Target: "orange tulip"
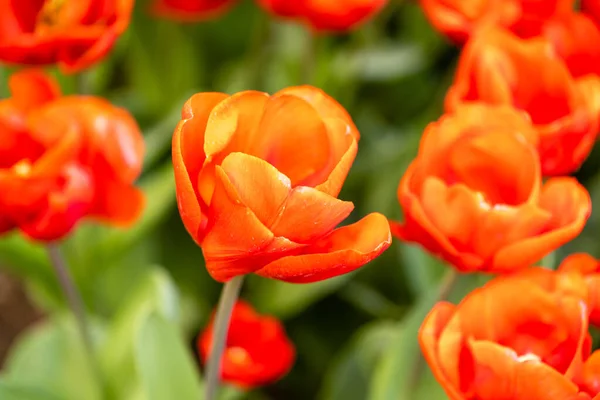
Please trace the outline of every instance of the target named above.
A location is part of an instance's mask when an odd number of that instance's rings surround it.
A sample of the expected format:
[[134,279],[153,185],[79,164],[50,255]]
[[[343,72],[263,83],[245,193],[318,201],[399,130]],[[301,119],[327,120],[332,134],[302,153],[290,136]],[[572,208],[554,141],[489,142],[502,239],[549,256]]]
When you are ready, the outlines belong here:
[[579,393],[579,388],[573,381],[582,371],[584,358],[589,352],[590,341],[588,331],[585,300],[586,292],[585,285],[577,275],[558,274],[548,270],[532,269],[522,273],[494,279],[483,287],[472,292],[457,306],[446,302],[438,303],[424,320],[419,332],[419,341],[424,355],[436,378],[451,400],[530,400],[591,399],[586,393]]
[[217,280],[225,281],[237,275],[252,273],[291,282],[313,282],[349,272],[365,264],[383,252],[390,244],[389,225],[381,214],[371,214],[357,223],[333,230],[353,210],[353,204],[336,198],[355,157],[359,134],[346,111],[334,100],[315,87],[304,86],[285,89],[272,96],[250,90],[230,96],[219,93],[204,93],[193,96],[183,107],[183,119],[176,128],[173,139],[173,158],[179,210],[188,232],[202,248],[209,273]]
[[80,96],[61,97],[56,83],[39,71],[31,70],[11,75],[10,82],[12,97],[0,102],[0,133],[3,138],[0,148],[0,232],[18,228],[32,238],[40,240],[56,240],[67,234],[82,217],[90,216],[118,225],[129,225],[137,219],[144,205],[144,195],[131,185],[141,171],[144,148],[143,139],[135,121],[128,113],[99,98]]
[[[243,301],[238,301],[234,306],[226,342],[226,347],[223,355],[221,371],[221,379],[242,388],[247,389],[272,383],[286,375],[291,368],[295,358],[295,348],[288,338],[280,321],[272,317],[259,315],[249,304]],[[202,360],[206,363],[211,351],[213,339],[213,319],[198,339],[198,349]]]
[[464,272],[483,271],[495,273],[505,273],[527,267],[575,237],[581,232],[591,212],[591,201],[588,192],[572,178],[551,178],[542,186],[539,157],[535,148],[536,135],[525,114],[510,107],[470,103],[457,108],[454,112],[429,125],[424,132],[417,157],[410,165],[399,185],[398,198],[404,212],[405,224],[392,223],[392,232],[401,239],[418,243],[450,263],[458,270]]
[[75,72],[88,67],[102,59],[110,50],[116,40],[128,27],[133,7],[134,0],[80,0],[76,1],[54,0],[37,1],[29,0],[1,0],[0,5],[0,60],[11,63],[30,65],[45,65],[57,63],[64,72]]
[[238,0],[154,0],[151,7],[151,12],[158,17],[184,22],[195,22],[217,17],[231,8]]
[[597,115],[590,114],[590,98],[572,76],[564,62],[555,56],[550,43],[540,38],[523,40],[506,31],[494,29],[487,29],[482,31],[466,45],[461,56],[455,80],[446,97],[446,109],[451,111],[464,102],[480,101],[492,104],[507,104],[527,112],[539,133],[540,139],[538,150],[540,154],[543,175],[563,175],[574,171],[581,165],[591,150],[596,138],[597,130]]
[[257,0],[259,5],[269,12],[276,16],[294,19],[302,22],[316,31],[344,32],[356,28],[370,19],[383,8],[387,4],[388,0],[297,0],[293,1],[285,0]]
[[456,43],[463,44],[478,28],[492,26],[503,27],[527,35],[531,35],[531,31],[538,31],[545,21],[553,16],[562,14],[572,10],[573,0],[551,0],[547,1],[531,0],[420,0],[421,5],[427,17],[433,26]]
[[588,286],[590,297],[588,301],[590,316],[590,323],[600,327],[600,262],[589,254],[581,253],[577,253],[565,258],[559,267],[559,270],[563,272],[575,272],[583,275]]
[[576,382],[580,387],[580,389],[592,396],[596,395],[595,400],[600,399],[600,350],[597,350],[586,360],[583,369],[583,371],[576,380]]

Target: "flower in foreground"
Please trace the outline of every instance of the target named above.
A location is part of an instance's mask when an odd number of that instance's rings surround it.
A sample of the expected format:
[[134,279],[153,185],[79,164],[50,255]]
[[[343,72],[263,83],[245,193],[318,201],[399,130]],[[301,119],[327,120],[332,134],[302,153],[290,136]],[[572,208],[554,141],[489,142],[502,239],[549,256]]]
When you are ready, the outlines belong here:
[[[226,342],[226,347],[222,358],[221,375],[222,380],[246,389],[271,383],[283,377],[292,367],[295,357],[295,348],[288,338],[281,322],[273,317],[260,315],[247,303],[239,300],[234,306]],[[205,363],[210,354],[213,338],[213,320],[198,338],[198,347],[201,358]]]
[[[585,358],[589,355],[591,343],[588,331],[586,298],[587,290],[580,276],[576,274],[561,274],[541,269],[531,269],[525,272],[495,279],[484,286],[472,292],[458,305],[443,302],[436,305],[425,319],[419,331],[419,341],[424,355],[436,378],[451,400],[524,400],[591,399],[590,393],[581,390],[575,382],[580,380]],[[594,381],[588,376],[588,382]]]
[[75,72],[85,68],[101,60],[111,49],[115,41],[128,27],[135,0],[106,0],[100,1],[80,0],[76,1],[56,0],[33,1],[29,0],[0,1],[0,60],[9,63],[31,65],[41,65],[58,64],[65,72]]
[[578,169],[588,155],[597,137],[598,115],[590,111],[596,106],[590,102],[596,102],[597,95],[588,95],[586,88],[573,77],[564,61],[556,55],[552,44],[544,38],[521,39],[507,31],[498,29],[485,29],[467,43],[461,55],[454,83],[448,91],[446,99],[446,110],[451,111],[462,103],[476,101],[500,105],[509,105],[527,112],[539,134],[538,150],[542,165],[542,174],[547,176],[568,174]]
[[507,106],[494,106],[472,103],[463,105],[427,127],[423,135],[417,157],[409,166],[398,187],[398,198],[404,213],[405,223],[392,223],[392,232],[401,239],[417,243],[449,262],[459,271],[466,272],[482,271],[494,273],[512,272],[529,266],[577,236],[583,228],[591,212],[591,202],[588,192],[575,179],[567,177],[551,178],[543,185],[538,154],[535,145],[538,136],[525,114]]
[[184,22],[195,22],[218,17],[232,7],[239,0],[154,0],[151,7],[151,12],[158,17]]
[[257,0],[259,5],[272,14],[276,16],[293,19],[303,23],[315,31],[338,32],[342,32],[354,29],[368,21],[386,5],[389,0],[323,0],[319,1],[311,0],[297,0],[293,1],[285,0]]
[[216,280],[226,281],[235,276],[254,272],[263,276],[297,283],[318,281],[349,272],[367,263],[387,249],[391,241],[388,223],[384,216],[374,213],[351,225],[335,229],[352,211],[354,204],[336,199],[356,155],[359,134],[346,111],[334,100],[318,89],[306,86],[285,89],[271,96],[262,92],[248,91],[229,96],[219,93],[203,93],[194,95],[184,106],[181,121],[175,130],[173,141],[173,158],[179,211],[185,226],[192,237],[202,248],[208,271]]
[[141,171],[144,149],[143,139],[135,121],[127,112],[99,98],[83,96],[61,96],[57,83],[38,70],[27,70],[11,76],[9,81],[12,97],[0,102],[0,218],[0,233],[17,228],[33,239],[52,241],[67,235],[79,220],[88,216],[118,225],[129,225],[137,219],[144,207],[144,195],[132,185]]
[[574,273],[578,273],[584,276],[589,292],[589,298],[588,303],[590,315],[590,323],[597,326],[600,326],[600,261],[599,261],[587,253],[577,253],[569,256],[563,260],[559,267],[559,271]]

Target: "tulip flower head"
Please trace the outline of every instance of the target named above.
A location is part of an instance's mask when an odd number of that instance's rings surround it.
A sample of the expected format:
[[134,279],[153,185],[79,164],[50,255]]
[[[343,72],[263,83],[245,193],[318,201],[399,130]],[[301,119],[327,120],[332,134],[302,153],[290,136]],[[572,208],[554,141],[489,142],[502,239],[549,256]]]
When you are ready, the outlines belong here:
[[[234,306],[226,342],[226,347],[223,355],[221,371],[221,380],[245,389],[261,386],[271,383],[283,377],[292,367],[295,357],[295,348],[288,338],[280,321],[272,317],[259,315],[249,304],[243,301],[238,301]],[[198,347],[201,358],[205,363],[209,356],[213,340],[213,321],[211,321],[205,330],[198,338]]]
[[579,273],[584,277],[589,291],[589,297],[588,302],[590,317],[590,323],[597,326],[600,326],[600,261],[599,261],[590,255],[585,253],[577,253],[565,258],[559,267],[559,271],[573,273]]
[[578,169],[591,150],[597,136],[598,116],[590,111],[595,105],[594,96],[588,96],[572,75],[564,61],[557,57],[550,42],[542,38],[521,39],[507,31],[496,29],[488,29],[482,31],[466,45],[462,52],[454,82],[446,96],[446,110],[451,111],[464,102],[481,102],[500,105],[508,105],[527,112],[539,134],[538,150],[542,165],[542,172],[545,176],[562,175],[570,173]]
[[354,204],[336,199],[356,154],[359,134],[347,112],[334,100],[318,89],[306,86],[285,89],[271,96],[261,92],[247,91],[230,96],[219,93],[202,93],[193,96],[184,106],[182,116],[173,136],[173,158],[179,211],[185,226],[192,237],[202,248],[208,271],[216,280],[226,281],[235,276],[254,272],[260,275],[291,282],[313,282],[349,272],[365,264],[379,255],[391,244],[388,222],[381,214],[371,214],[354,224],[335,229],[352,211]]
[[129,225],[137,219],[144,205],[144,195],[132,185],[141,171],[144,148],[143,139],[135,121],[125,110],[113,106],[103,99],[83,96],[61,96],[57,83],[36,69],[13,74],[10,79],[12,97],[0,102],[0,134],[3,138],[0,147],[0,233],[17,228],[33,239],[48,241],[57,240],[68,234],[81,219],[88,216],[118,225]]
[[575,237],[581,232],[591,212],[591,200],[585,188],[570,177],[553,178],[542,184],[539,155],[536,150],[537,133],[526,114],[507,106],[491,106],[479,103],[464,104],[427,127],[423,135],[417,157],[409,166],[398,187],[398,197],[404,213],[405,223],[392,223],[392,232],[401,239],[417,243],[444,259],[459,271],[501,273],[513,272],[527,267]]
[[48,0],[42,1],[22,0],[8,1],[0,1],[0,60],[8,63],[30,65],[43,65],[58,64],[64,72],[75,72],[86,68],[99,61],[109,52],[117,38],[127,29],[130,21],[134,0],[79,0],[75,1],[63,0]]
[[580,379],[584,361],[589,356],[590,340],[588,330],[586,301],[587,289],[579,276],[538,269],[531,269],[525,272],[495,279],[483,287],[472,292],[458,305],[443,302],[436,305],[423,322],[419,334],[421,349],[436,378],[451,400],[491,400],[500,399],[523,400],[592,399],[589,394],[581,390],[575,382]]

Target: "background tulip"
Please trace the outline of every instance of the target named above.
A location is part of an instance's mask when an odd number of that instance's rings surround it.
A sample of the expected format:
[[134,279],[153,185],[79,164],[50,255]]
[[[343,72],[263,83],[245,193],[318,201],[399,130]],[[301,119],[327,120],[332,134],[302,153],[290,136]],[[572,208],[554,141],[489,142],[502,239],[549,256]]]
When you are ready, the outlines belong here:
[[419,338],[422,350],[438,381],[452,400],[488,400],[501,398],[517,400],[569,398],[578,394],[579,388],[572,380],[580,370],[587,347],[587,323],[585,301],[586,286],[575,276],[565,276],[538,269],[507,277],[498,278],[471,293],[457,306],[447,303],[438,303],[428,315],[420,329]]
[[157,16],[177,21],[188,22],[192,22],[201,21],[210,18],[214,18],[226,11],[238,1],[236,0],[155,0],[152,4],[151,9],[152,13]]
[[32,1],[33,0],[15,1],[6,0],[0,3],[0,60],[14,64],[37,65],[58,64],[65,72],[74,72],[86,68],[102,59],[111,48],[116,40],[128,27],[134,2],[133,0],[68,1],[58,0]]
[[[234,307],[227,339],[226,349],[223,358],[221,375],[223,380],[246,389],[268,384],[281,378],[291,369],[295,358],[295,348],[288,338],[281,322],[272,317],[259,315],[248,303],[239,300]],[[206,362],[210,353],[213,339],[212,334],[212,327],[212,320],[198,339],[198,348],[203,361]]]
[[398,188],[398,198],[403,209],[405,220],[404,224],[392,223],[392,230],[400,239],[418,243],[434,254],[439,255],[461,272],[484,271],[497,273],[514,271],[529,266],[580,233],[590,213],[590,199],[587,191],[571,178],[555,178],[541,184],[540,162],[535,149],[536,133],[525,115],[511,108],[473,104],[463,106],[428,126],[424,133],[417,158],[409,166]]

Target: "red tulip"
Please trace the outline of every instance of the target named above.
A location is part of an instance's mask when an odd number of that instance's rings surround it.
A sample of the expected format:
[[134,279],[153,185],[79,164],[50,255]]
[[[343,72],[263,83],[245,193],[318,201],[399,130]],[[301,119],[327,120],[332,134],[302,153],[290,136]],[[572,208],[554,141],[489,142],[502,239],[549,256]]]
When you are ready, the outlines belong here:
[[454,110],[460,103],[478,101],[493,104],[511,105],[528,113],[539,134],[540,140],[538,150],[540,155],[543,175],[563,175],[574,171],[581,165],[591,150],[596,138],[597,130],[597,115],[590,114],[590,97],[586,95],[571,74],[563,61],[555,56],[550,43],[540,38],[523,40],[506,31],[491,29],[487,29],[482,31],[466,45],[461,56],[455,80],[446,97],[446,110]]
[[285,0],[257,0],[259,5],[269,12],[279,17],[290,18],[302,22],[317,31],[343,32],[356,28],[370,19],[377,13],[387,4],[388,0],[297,0],[293,1]]
[[[281,323],[273,317],[259,315],[249,304],[243,301],[238,301],[234,307],[227,337],[225,350],[222,358],[221,375],[222,380],[247,389],[272,383],[286,375],[291,368],[295,358],[295,351],[293,345],[288,338]],[[202,360],[206,362],[210,354],[213,338],[213,322],[212,320],[198,339],[198,347]]]
[[314,282],[349,272],[374,259],[390,245],[389,225],[381,214],[371,214],[354,224],[337,229],[334,228],[352,212],[353,204],[336,198],[355,157],[359,135],[347,112],[334,100],[316,88],[304,86],[285,89],[272,96],[260,92],[248,91],[229,96],[219,93],[204,93],[193,96],[183,107],[183,119],[176,128],[173,140],[173,158],[179,210],[183,221],[192,238],[202,247],[208,271],[216,280],[225,281],[237,275],[252,273],[291,282]]
[[113,224],[128,225],[135,221],[144,207],[144,195],[131,185],[141,171],[144,148],[143,140],[135,121],[128,113],[99,98],[80,96],[61,97],[57,84],[39,71],[31,70],[12,75],[10,81],[12,97],[0,102],[0,133],[4,139],[0,146],[0,232],[18,228],[32,238],[40,240],[57,240],[69,233],[79,220],[88,216],[99,218]]
[[542,184],[539,157],[536,150],[537,133],[530,124],[527,115],[511,107],[469,103],[459,107],[452,113],[429,125],[424,132],[417,157],[410,165],[398,187],[398,197],[404,213],[405,223],[392,223],[392,233],[404,240],[419,243],[432,253],[440,256],[462,272],[484,271],[495,273],[505,273],[528,267],[562,245],[576,237],[582,230],[591,212],[591,200],[586,190],[572,178],[553,178]]
[[600,24],[600,2],[597,0],[581,0],[581,10],[593,19],[595,20],[595,22]]
[[54,0],[0,0],[0,60],[11,63],[30,65],[39,65],[58,64],[65,72],[74,72],[86,68],[102,59],[110,50],[116,40],[128,27],[133,7],[134,0],[80,0],[76,1]]
[[589,352],[590,343],[585,302],[586,290],[585,285],[577,275],[555,273],[548,270],[532,269],[525,272],[495,279],[483,287],[472,292],[457,306],[446,302],[438,303],[423,322],[419,334],[421,349],[436,378],[451,400],[528,400],[591,399],[586,393],[579,393],[579,388],[573,381],[583,370],[583,359]]
[[537,32],[547,19],[572,11],[573,0],[547,0],[543,1],[535,0],[419,0],[426,15],[433,26],[458,44],[464,44],[479,28],[492,26],[503,27],[526,36],[531,36],[533,32]]
[[184,22],[195,22],[217,17],[231,8],[238,0],[154,0],[151,9],[152,13],[158,17]]

